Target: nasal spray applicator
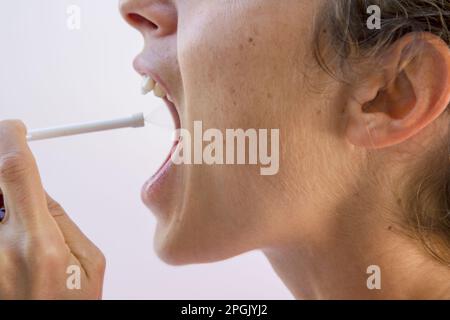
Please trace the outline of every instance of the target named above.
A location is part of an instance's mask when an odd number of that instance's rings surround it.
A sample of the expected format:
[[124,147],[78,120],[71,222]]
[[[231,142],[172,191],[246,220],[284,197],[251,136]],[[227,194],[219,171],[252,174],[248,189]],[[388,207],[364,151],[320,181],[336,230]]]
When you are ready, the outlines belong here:
[[125,128],[137,128],[144,127],[149,121],[148,117],[144,116],[144,113],[138,113],[127,117],[114,119],[103,121],[95,121],[75,124],[60,126],[46,128],[29,131],[27,135],[27,141],[33,141],[49,139],[60,137],[76,135],[94,132]]
[[[123,128],[139,128],[143,127],[147,124],[151,124],[161,126],[155,120],[155,114],[144,115],[144,113],[138,113],[127,117],[114,119],[103,121],[96,121],[74,124],[46,128],[28,131],[27,136],[27,140],[30,141],[45,140],[60,137],[76,135],[88,133],[118,129]],[[153,90],[155,95],[160,98],[167,97],[171,102],[172,100],[162,87],[148,75],[144,75],[141,87],[141,92],[144,96]]]

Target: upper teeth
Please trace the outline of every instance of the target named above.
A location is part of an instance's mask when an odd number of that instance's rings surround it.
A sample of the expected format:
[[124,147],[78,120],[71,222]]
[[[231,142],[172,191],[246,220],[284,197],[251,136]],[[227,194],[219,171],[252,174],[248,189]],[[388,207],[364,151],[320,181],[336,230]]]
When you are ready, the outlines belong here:
[[155,82],[151,77],[144,75],[142,80],[141,89],[142,94],[145,95],[153,90],[155,86]]
[[149,76],[144,74],[141,86],[141,91],[143,95],[145,95],[152,91],[153,91],[155,96],[161,98],[167,97],[169,101],[173,102],[172,99],[167,93],[161,85],[154,80]]

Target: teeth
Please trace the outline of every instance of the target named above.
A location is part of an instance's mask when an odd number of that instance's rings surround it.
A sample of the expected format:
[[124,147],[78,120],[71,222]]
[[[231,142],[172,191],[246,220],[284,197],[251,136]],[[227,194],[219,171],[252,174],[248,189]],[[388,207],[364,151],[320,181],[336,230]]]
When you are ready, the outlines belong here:
[[171,96],[167,94],[166,96],[169,101],[173,103],[174,103],[174,102]]
[[164,89],[157,83],[156,84],[153,90],[155,96],[160,98],[164,98],[166,95],[166,93]]
[[167,97],[173,104],[173,99],[167,95],[166,91],[163,88],[163,87],[149,76],[148,75],[144,75],[142,80],[141,89],[142,94],[145,95],[152,91],[153,91],[155,96],[161,98],[163,98],[167,96]]
[[149,76],[145,75],[142,80],[141,89],[142,94],[145,95],[154,90],[155,85],[155,81]]

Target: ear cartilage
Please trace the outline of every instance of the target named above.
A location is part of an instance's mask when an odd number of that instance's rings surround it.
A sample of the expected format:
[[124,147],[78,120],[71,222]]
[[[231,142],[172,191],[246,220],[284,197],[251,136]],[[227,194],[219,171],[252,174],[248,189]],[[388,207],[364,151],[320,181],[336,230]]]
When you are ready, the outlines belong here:
[[95,132],[126,128],[138,128],[146,126],[146,118],[143,113],[138,113],[127,117],[103,121],[95,121],[83,123],[66,125],[54,127],[32,130],[27,133],[27,140],[30,141],[45,140],[60,137],[77,135]]

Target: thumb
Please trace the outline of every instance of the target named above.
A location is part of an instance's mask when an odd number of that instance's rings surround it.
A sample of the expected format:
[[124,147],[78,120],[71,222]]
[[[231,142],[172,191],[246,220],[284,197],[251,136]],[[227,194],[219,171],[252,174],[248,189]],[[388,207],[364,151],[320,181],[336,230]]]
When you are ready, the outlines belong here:
[[26,127],[19,121],[0,121],[0,188],[3,195],[6,209],[14,212],[17,217],[25,221],[33,219],[41,215],[45,211],[45,196],[40,177],[34,157],[26,142]]

